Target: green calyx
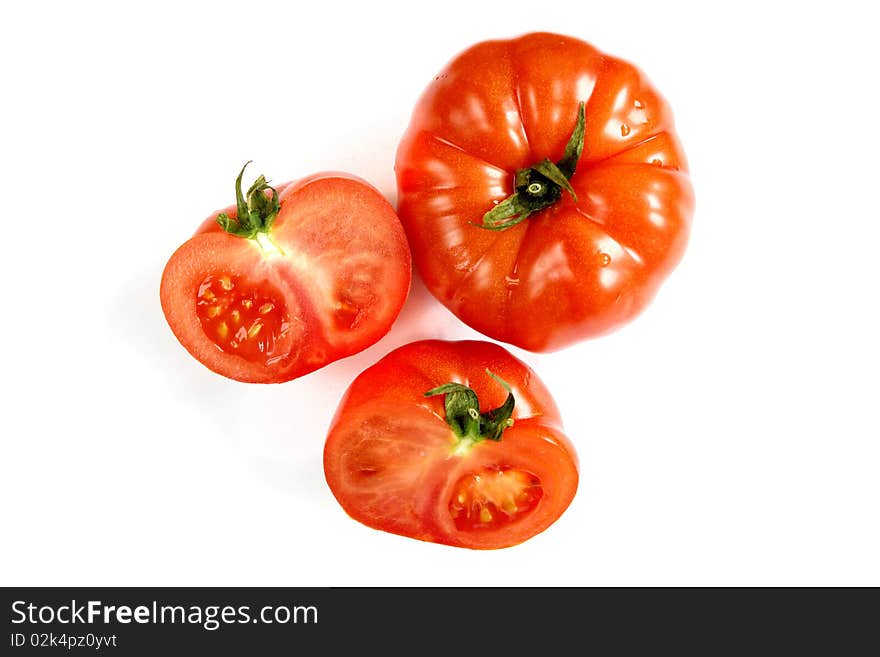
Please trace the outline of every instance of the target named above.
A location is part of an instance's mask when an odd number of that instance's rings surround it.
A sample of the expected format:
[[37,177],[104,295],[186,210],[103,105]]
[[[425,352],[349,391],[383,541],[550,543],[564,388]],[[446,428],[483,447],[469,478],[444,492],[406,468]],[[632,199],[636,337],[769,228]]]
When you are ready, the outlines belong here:
[[547,158],[530,167],[518,170],[514,179],[514,193],[484,214],[482,224],[473,224],[484,229],[498,231],[507,229],[525,220],[531,215],[552,205],[560,199],[564,190],[577,201],[577,197],[570,183],[582,153],[584,145],[585,119],[585,104],[581,102],[578,108],[578,115],[575,127],[567,143],[562,159],[555,163]]
[[237,217],[233,218],[225,213],[218,214],[217,221],[223,230],[233,235],[250,239],[255,239],[259,233],[267,233],[280,209],[280,204],[276,190],[269,185],[265,177],[261,175],[257,178],[245,194],[242,193],[242,179],[245,169],[252,161],[248,161],[243,167],[236,180],[235,187],[237,206]]
[[503,380],[487,369],[486,373],[502,385],[508,393],[504,405],[481,414],[478,397],[472,389],[462,384],[450,382],[428,391],[423,395],[430,397],[443,394],[447,422],[459,439],[459,443],[468,446],[486,439],[500,442],[504,430],[513,425],[514,421],[511,416],[515,405],[515,400],[509,385]]

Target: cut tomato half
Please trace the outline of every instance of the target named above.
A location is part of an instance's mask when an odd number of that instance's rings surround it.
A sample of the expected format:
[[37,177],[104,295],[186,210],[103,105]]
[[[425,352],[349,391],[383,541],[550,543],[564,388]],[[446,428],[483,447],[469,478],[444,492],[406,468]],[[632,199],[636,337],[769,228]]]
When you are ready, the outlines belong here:
[[207,367],[230,378],[250,382],[279,382],[293,379],[370,346],[387,333],[398,314],[409,290],[411,271],[410,255],[402,228],[390,204],[367,182],[346,174],[326,172],[272,189],[261,177],[245,197],[236,181],[240,205],[212,215],[171,257],[163,274],[160,293],[164,316],[181,344]]
[[534,372],[498,345],[482,342],[422,341],[399,348],[362,373],[350,386],[331,425],[324,451],[325,477],[333,493],[349,516],[370,527],[426,541],[476,549],[494,549],[516,545],[547,529],[566,510],[577,490],[578,472],[574,449],[564,434],[554,402]]

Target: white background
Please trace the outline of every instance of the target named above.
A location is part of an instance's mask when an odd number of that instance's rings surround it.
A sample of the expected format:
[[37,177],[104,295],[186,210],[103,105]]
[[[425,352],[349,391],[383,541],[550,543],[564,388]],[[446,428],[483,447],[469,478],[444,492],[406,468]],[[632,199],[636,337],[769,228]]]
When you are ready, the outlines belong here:
[[[725,10],[710,3],[628,2],[505,2],[487,3],[144,3],[6,3],[0,12],[2,236],[2,455],[0,463],[0,585],[880,585],[880,456],[878,322],[880,190],[876,24],[854,3],[834,2],[819,10],[794,3],[741,2]],[[245,159],[277,182],[326,169],[347,170],[370,180],[394,203],[393,155],[418,94],[451,56],[479,40],[513,36],[536,29],[565,32],[640,65],[671,103],[691,166],[698,207],[687,255],[645,314],[617,333],[544,356],[512,350],[534,367],[553,391],[579,454],[583,479],[573,505],[551,529],[516,548],[479,553],[429,544],[367,529],[344,515],[324,482],[321,458],[325,431],[342,392],[355,375],[396,346],[422,337],[477,337],[428,295],[419,279],[393,331],[369,350],[297,381],[270,387],[234,383],[210,372],[183,351],[164,321],[157,293],[165,260],[207,214],[232,202],[232,181]]]

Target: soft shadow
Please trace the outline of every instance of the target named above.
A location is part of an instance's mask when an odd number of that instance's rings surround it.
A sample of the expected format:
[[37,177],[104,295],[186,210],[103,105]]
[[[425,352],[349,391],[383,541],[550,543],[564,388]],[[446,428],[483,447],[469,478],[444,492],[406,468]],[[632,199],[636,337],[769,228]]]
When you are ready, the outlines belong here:
[[[397,347],[421,339],[452,339],[464,337],[462,333],[468,330],[449,311],[433,298],[418,275],[414,274],[410,293],[396,321],[388,333],[374,345],[356,354],[328,365],[299,379],[277,386],[262,387],[258,391],[265,421],[264,431],[273,433],[274,439],[266,435],[258,440],[275,455],[271,458],[264,452],[259,475],[262,480],[274,488],[317,503],[326,503],[322,461],[323,445],[327,430],[346,389],[358,375]],[[287,462],[285,466],[279,466],[279,460]]]
[[[291,382],[266,385],[240,383],[215,374],[191,357],[176,339],[165,321],[159,300],[159,286],[164,258],[135,273],[120,289],[107,309],[106,327],[126,349],[146,383],[145,389],[154,399],[145,401],[153,412],[166,413],[169,431],[174,431],[174,413],[194,414],[210,440],[234,450],[255,482],[307,503],[326,504],[328,492],[323,479],[322,455],[325,436],[340,399],[354,378],[393,349],[418,339],[458,339],[476,336],[431,296],[418,274],[414,272],[410,293],[394,325],[382,339],[365,350]],[[315,167],[349,171],[368,179],[393,205],[396,201],[393,155],[407,119],[406,115],[384,116],[369,134],[371,142],[364,142],[359,132],[359,149],[329,148],[338,157],[331,163],[318,162]],[[339,146],[349,143],[345,134],[338,136]],[[181,440],[193,439],[184,435]]]
[[222,427],[223,413],[216,413],[217,409],[233,407],[238,384],[212,372],[191,357],[175,338],[164,317],[159,298],[159,285],[163,263],[136,272],[128,281],[123,283],[106,308],[105,325],[109,338],[121,344],[129,359],[130,375],[140,377],[141,388],[147,391],[142,402],[158,413],[170,406],[166,402],[172,400],[177,404],[184,403],[204,410],[204,419],[219,431]]
[[313,380],[316,385],[336,389],[347,387],[358,374],[391,351],[405,344],[421,339],[446,339],[454,337],[456,333],[461,333],[461,323],[431,295],[418,273],[414,271],[410,293],[397,319],[388,333],[374,345],[359,353],[334,363],[316,372]]

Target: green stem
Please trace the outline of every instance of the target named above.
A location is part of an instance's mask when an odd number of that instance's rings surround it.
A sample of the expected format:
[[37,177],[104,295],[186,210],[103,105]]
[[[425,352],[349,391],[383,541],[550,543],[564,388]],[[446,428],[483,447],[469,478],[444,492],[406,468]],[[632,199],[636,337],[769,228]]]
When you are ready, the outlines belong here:
[[236,179],[235,190],[237,210],[237,215],[234,219],[224,212],[218,215],[217,222],[225,231],[233,235],[250,239],[255,239],[259,233],[268,233],[275,218],[280,210],[280,204],[276,190],[269,185],[265,177],[261,175],[257,178],[245,194],[242,193],[242,180],[245,169],[252,161],[248,161],[242,168]]
[[561,198],[563,191],[568,192],[577,202],[577,197],[570,183],[584,148],[585,120],[585,106],[582,101],[578,107],[578,114],[575,126],[566,146],[562,159],[555,163],[547,158],[531,166],[517,171],[514,177],[514,193],[484,214],[481,224],[473,224],[485,229],[497,231],[508,229],[523,221],[533,214],[553,205]]
[[509,394],[501,407],[481,413],[478,397],[472,389],[462,384],[450,382],[423,393],[427,397],[443,394],[447,422],[459,440],[457,445],[465,449],[483,440],[500,441],[504,430],[513,424],[512,412],[516,403],[509,385],[503,380],[487,369],[486,373],[502,385]]

